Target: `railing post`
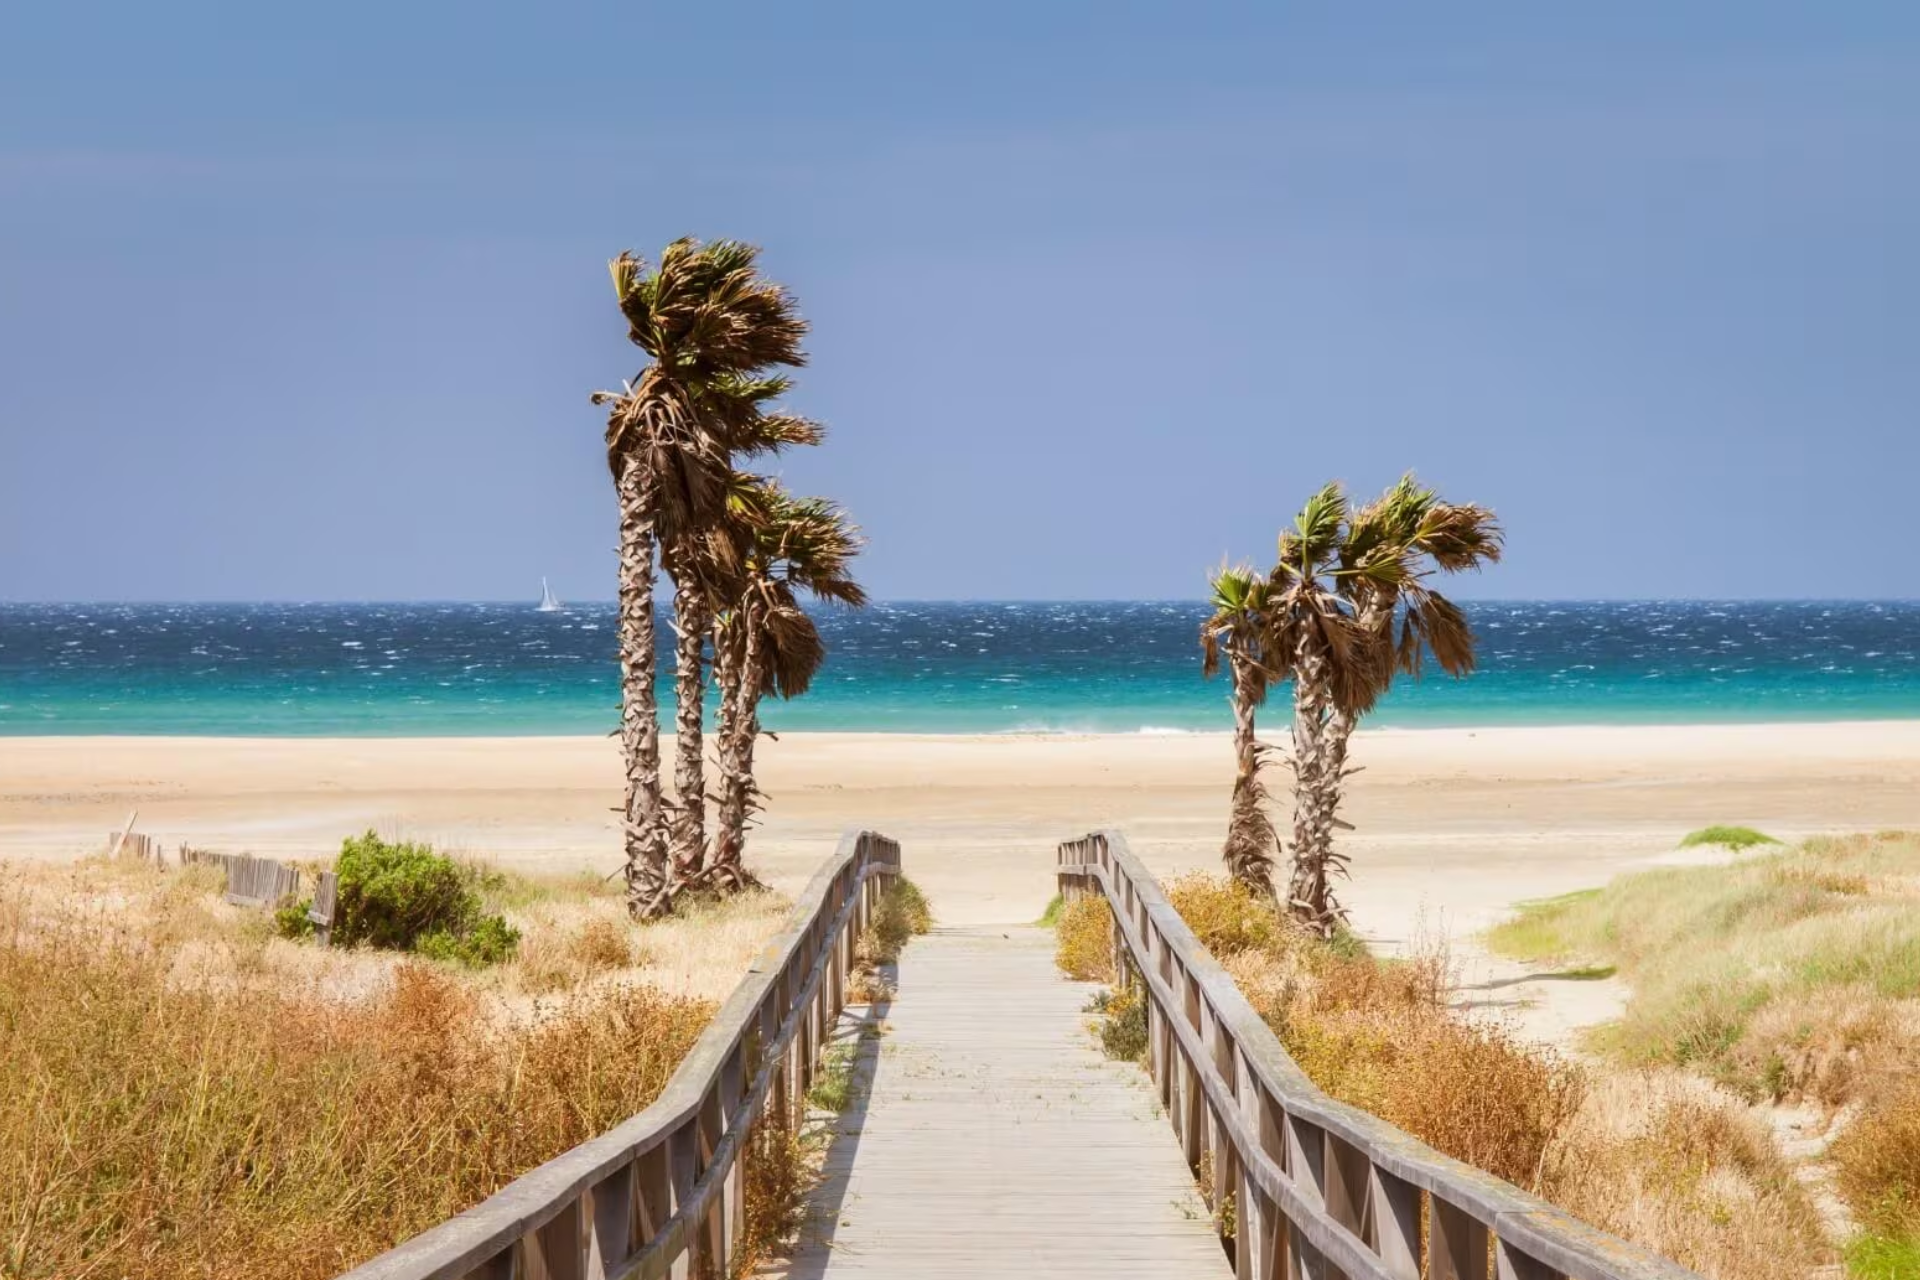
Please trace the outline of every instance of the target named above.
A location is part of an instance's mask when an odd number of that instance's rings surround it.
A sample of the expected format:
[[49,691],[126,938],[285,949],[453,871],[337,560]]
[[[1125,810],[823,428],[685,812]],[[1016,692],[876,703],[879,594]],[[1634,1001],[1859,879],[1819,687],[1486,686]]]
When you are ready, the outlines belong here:
[[[1261,1191],[1253,1178],[1247,1161],[1241,1162],[1238,1213],[1239,1234],[1235,1246],[1236,1280],[1273,1280],[1278,1275],[1282,1245],[1280,1237],[1284,1224],[1276,1205]],[[1236,1046],[1234,1053],[1235,1092],[1244,1125],[1253,1132],[1262,1152],[1277,1165],[1284,1168],[1285,1152],[1278,1113],[1264,1087],[1255,1076],[1245,1053]]]
[[1418,1188],[1376,1165],[1371,1167],[1370,1190],[1374,1247],[1386,1271],[1398,1280],[1421,1280],[1421,1194]]
[[632,1253],[636,1165],[630,1163],[612,1173],[589,1191],[589,1214],[591,1229],[587,1244],[586,1271],[587,1280],[602,1280]]
[[585,1280],[587,1237],[585,1218],[585,1197],[580,1197],[567,1204],[556,1217],[530,1234],[529,1242],[533,1247],[526,1250],[528,1261],[528,1280]]
[[1496,1280],[1559,1280],[1559,1274],[1550,1266],[1524,1253],[1506,1241],[1496,1241],[1495,1256]]
[[1428,1246],[1428,1274],[1431,1280],[1487,1280],[1489,1241],[1487,1228],[1464,1211],[1448,1203],[1435,1194],[1429,1197],[1430,1223]]

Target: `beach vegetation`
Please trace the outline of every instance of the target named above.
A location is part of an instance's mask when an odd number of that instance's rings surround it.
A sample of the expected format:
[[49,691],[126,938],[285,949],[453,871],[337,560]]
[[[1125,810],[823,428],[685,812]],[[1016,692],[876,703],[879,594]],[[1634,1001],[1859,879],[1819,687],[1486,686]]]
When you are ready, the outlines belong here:
[[1920,838],[1885,834],[1820,838],[1727,865],[1660,868],[1619,878],[1600,891],[1527,904],[1487,936],[1492,949],[1525,960],[1615,965],[1632,990],[1622,1018],[1594,1034],[1594,1047],[1628,1062],[1692,1067],[1752,1100],[1806,1100],[1835,1108],[1853,1101],[1902,1061],[1920,1061],[1920,1030],[1912,1026],[1920,993]]
[[1736,852],[1759,846],[1780,845],[1780,841],[1752,828],[1742,826],[1714,825],[1688,833],[1680,840],[1679,847],[1717,846]]
[[904,875],[891,876],[875,902],[870,921],[861,939],[861,951],[873,962],[890,963],[896,961],[907,942],[915,936],[923,936],[931,930],[933,922],[931,907],[922,890]]
[[1501,1026],[1458,1018],[1448,1006],[1449,972],[1445,953],[1438,946],[1406,959],[1379,959],[1351,942],[1336,945],[1268,899],[1225,878],[1194,873],[1166,884],[1167,900],[1225,969],[1306,1075],[1329,1095],[1378,1115],[1445,1153],[1537,1190],[1548,1149],[1584,1099],[1584,1076],[1574,1064],[1527,1047]]
[[1078,981],[1113,983],[1117,977],[1113,963],[1114,923],[1111,910],[1103,895],[1087,894],[1067,899],[1057,915],[1056,929],[1056,964],[1067,976]]
[[1490,509],[1447,501],[1408,475],[1369,504],[1356,505],[1336,481],[1313,494],[1278,540],[1276,563],[1269,576],[1262,651],[1267,657],[1268,679],[1292,681],[1293,863],[1287,902],[1296,917],[1323,936],[1335,934],[1345,917],[1332,883],[1347,874],[1347,858],[1335,847],[1335,830],[1351,827],[1338,815],[1346,781],[1355,771],[1348,758],[1351,733],[1400,673],[1419,677],[1429,658],[1450,675],[1464,676],[1477,665],[1474,638],[1463,611],[1428,584],[1434,574],[1463,572],[1496,561],[1502,554],[1502,533]]
[[217,890],[187,890],[152,872],[152,885],[121,884],[100,899],[41,892],[17,876],[0,882],[0,1024],[8,1029],[0,1073],[0,1273],[27,1280],[65,1276],[213,1276],[231,1280],[316,1280],[335,1275],[474,1204],[523,1172],[624,1120],[654,1100],[716,1006],[642,982],[592,987],[530,1010],[489,994],[490,976],[373,953],[292,949],[219,901]]
[[1108,1058],[1136,1063],[1145,1061],[1148,1042],[1147,1007],[1146,996],[1134,985],[1124,985],[1116,989],[1097,993],[1086,1010],[1097,1015],[1095,1029],[1103,1052]]
[[[483,872],[437,852],[425,843],[385,840],[372,830],[344,841],[335,868],[337,887],[333,938],[336,943],[416,952],[428,958],[453,961],[477,967],[509,959],[519,943],[519,931],[498,914],[485,911],[480,890]],[[289,919],[277,918],[283,933],[291,927]]]
[[[1920,834],[1882,832],[1810,840],[1724,865],[1660,868],[1619,878],[1601,890],[1528,904],[1488,936],[1493,949],[1528,960],[1603,962],[1617,966],[1632,992],[1621,1018],[1591,1033],[1592,1046],[1604,1059],[1637,1073],[1671,1071],[1748,1102],[1808,1105],[1835,1127],[1829,1152],[1835,1189],[1866,1233],[1848,1249],[1848,1266],[1858,1275],[1891,1275],[1920,1249],[1920,1031]],[[1819,1240],[1818,1226],[1805,1229],[1806,1240]]]

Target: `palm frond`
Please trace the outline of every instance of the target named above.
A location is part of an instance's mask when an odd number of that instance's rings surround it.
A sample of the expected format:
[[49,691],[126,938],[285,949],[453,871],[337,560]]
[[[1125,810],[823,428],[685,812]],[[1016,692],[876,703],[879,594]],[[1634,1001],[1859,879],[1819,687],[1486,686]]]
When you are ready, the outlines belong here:
[[1307,566],[1319,566],[1334,554],[1347,511],[1347,502],[1343,486],[1334,480],[1310,497],[1296,517],[1293,533],[1293,550],[1301,571],[1308,571]]

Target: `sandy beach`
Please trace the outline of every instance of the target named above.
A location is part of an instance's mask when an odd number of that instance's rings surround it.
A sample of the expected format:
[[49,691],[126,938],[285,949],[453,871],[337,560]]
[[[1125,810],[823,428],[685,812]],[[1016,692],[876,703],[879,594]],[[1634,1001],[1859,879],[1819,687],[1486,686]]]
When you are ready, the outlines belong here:
[[[1816,832],[1920,825],[1920,721],[1845,724],[1381,730],[1360,735],[1349,816],[1355,880],[1345,891],[1361,931],[1391,946],[1423,928],[1462,938],[1500,915],[1511,902],[1600,883],[1620,871],[1670,856],[1685,831],[1714,822],[1750,823],[1785,839]],[[332,851],[342,835],[372,826],[523,868],[616,867],[620,855],[612,811],[621,786],[616,743],[599,738],[274,739],[0,738],[0,859],[73,859],[94,850],[138,808],[140,829],[167,841],[306,858]],[[951,921],[1031,920],[1049,897],[1053,843],[1095,827],[1119,827],[1159,873],[1215,865],[1230,767],[1228,739],[1214,735],[936,737],[868,734],[788,734],[761,747],[771,807],[750,851],[753,864],[778,888],[796,888],[848,825],[870,826],[902,838],[912,871]]]

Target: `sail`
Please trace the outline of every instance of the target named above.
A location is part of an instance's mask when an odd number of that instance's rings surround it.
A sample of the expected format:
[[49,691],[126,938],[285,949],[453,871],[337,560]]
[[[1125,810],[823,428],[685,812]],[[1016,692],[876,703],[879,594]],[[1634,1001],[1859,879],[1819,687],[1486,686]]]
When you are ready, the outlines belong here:
[[563,610],[563,605],[554,595],[545,577],[542,577],[542,596],[536,611],[545,612],[556,612]]

